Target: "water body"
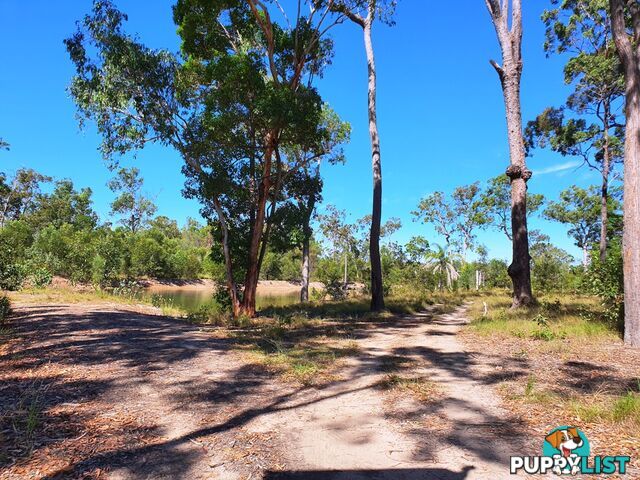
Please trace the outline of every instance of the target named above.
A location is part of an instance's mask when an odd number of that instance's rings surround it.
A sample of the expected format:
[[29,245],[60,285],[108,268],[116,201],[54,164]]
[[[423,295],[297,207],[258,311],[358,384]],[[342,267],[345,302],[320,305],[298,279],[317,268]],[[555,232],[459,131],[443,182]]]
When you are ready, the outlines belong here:
[[[191,290],[182,288],[172,289],[169,288],[158,291],[149,291],[145,293],[149,298],[160,299],[160,303],[177,307],[188,312],[192,312],[198,310],[199,308],[213,303],[213,292],[208,290],[196,289]],[[272,294],[268,295],[258,294],[256,303],[257,309],[263,309],[267,307],[274,306],[279,307],[299,303],[299,292],[280,294],[276,295]]]

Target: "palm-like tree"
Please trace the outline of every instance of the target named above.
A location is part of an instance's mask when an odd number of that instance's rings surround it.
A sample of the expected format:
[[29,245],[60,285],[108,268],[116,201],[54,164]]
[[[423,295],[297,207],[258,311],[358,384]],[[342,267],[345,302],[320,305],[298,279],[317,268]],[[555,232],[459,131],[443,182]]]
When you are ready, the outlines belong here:
[[430,257],[424,265],[435,274],[439,276],[439,288],[441,291],[443,287],[442,278],[445,277],[447,288],[450,289],[454,281],[458,280],[459,276],[460,276],[456,269],[454,264],[455,258],[446,249],[439,245],[435,244],[437,248],[435,251],[431,252]]

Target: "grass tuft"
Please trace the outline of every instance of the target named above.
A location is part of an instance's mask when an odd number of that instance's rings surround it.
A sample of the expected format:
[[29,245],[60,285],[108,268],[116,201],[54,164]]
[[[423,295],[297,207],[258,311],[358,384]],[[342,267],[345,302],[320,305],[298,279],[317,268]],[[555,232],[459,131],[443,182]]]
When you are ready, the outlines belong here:
[[378,385],[380,389],[410,394],[422,402],[434,401],[438,396],[440,391],[436,383],[430,381],[423,377],[406,377],[395,374],[390,374],[385,376]]

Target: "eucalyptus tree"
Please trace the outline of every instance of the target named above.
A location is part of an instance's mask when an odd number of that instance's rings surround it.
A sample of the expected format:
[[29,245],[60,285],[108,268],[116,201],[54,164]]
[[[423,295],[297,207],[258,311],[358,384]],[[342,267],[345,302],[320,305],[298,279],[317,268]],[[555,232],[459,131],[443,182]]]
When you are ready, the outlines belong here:
[[340,210],[332,205],[328,205],[325,213],[318,216],[321,231],[324,237],[328,240],[330,247],[330,251],[333,255],[342,257],[344,262],[343,283],[343,287],[346,291],[348,284],[348,260],[350,252],[354,251],[357,243],[356,235],[357,233],[357,224],[352,224],[347,222],[347,215],[344,210]]
[[0,229],[4,226],[6,222],[18,219],[30,210],[40,196],[42,183],[49,183],[52,179],[32,169],[26,168],[22,168],[17,170],[12,177],[7,177],[5,173],[0,172]]
[[142,189],[144,181],[140,176],[139,168],[120,168],[117,172],[113,179],[108,182],[108,186],[111,191],[119,194],[115,200],[111,203],[111,214],[121,216],[121,222],[133,235],[142,227],[143,227],[156,212],[157,208],[149,198],[142,193]]
[[[576,246],[580,248],[583,254],[582,263],[585,269],[589,264],[589,247],[597,241],[600,228],[600,203],[598,193],[594,186],[586,190],[575,185],[561,192],[559,201],[550,201],[543,214],[547,218],[564,224],[569,227],[568,233],[574,239]],[[610,199],[608,209],[612,208]]]
[[380,144],[377,119],[377,76],[372,37],[372,29],[376,19],[392,26],[397,0],[337,0],[331,5],[331,9],[339,14],[339,20],[344,16],[361,28],[363,32],[368,74],[368,109],[369,129],[371,145],[373,184],[373,203],[371,219],[369,250],[371,266],[371,310],[378,311],[384,309],[384,299],[381,258],[380,253],[380,234],[382,214],[382,174]]
[[510,153],[510,164],[506,171],[511,183],[511,206],[512,260],[508,272],[513,284],[513,295],[512,308],[529,305],[534,301],[531,286],[531,274],[527,218],[527,183],[532,175],[526,164],[525,148],[522,127],[520,88],[523,65],[521,49],[522,41],[522,15],[521,0],[485,0],[493,24],[495,29],[502,54],[502,66],[492,59],[491,63],[500,78],[506,110],[508,140]]
[[453,209],[456,214],[456,228],[460,235],[462,259],[466,262],[468,250],[474,248],[476,243],[476,230],[485,225],[490,221],[485,207],[481,200],[481,189],[478,181],[472,184],[455,188],[452,194]]
[[106,0],[95,2],[93,12],[80,22],[78,32],[65,41],[76,71],[70,90],[84,118],[94,120],[103,138],[102,153],[113,162],[119,155],[155,142],[175,148],[184,160],[183,172],[187,178],[184,194],[201,200],[203,214],[212,221],[225,266],[226,286],[230,295],[234,315],[254,315],[261,254],[266,244],[268,205],[281,194],[283,172],[291,172],[304,167],[297,160],[286,155],[286,147],[294,145],[309,152],[320,149],[324,134],[322,123],[322,101],[312,83],[321,73],[331,57],[332,43],[324,34],[338,20],[328,15],[332,2],[323,6],[309,0],[310,14],[285,17],[284,26],[272,16],[274,5],[257,0],[179,0],[172,11],[181,41],[181,54],[148,48],[122,29],[126,16]]
[[299,247],[302,253],[301,280],[301,301],[305,302],[309,300],[309,287],[311,272],[310,256],[313,233],[311,222],[316,206],[322,199],[322,191],[323,183],[320,173],[322,162],[325,161],[333,165],[345,162],[342,145],[348,141],[351,129],[349,124],[341,121],[338,115],[326,105],[323,108],[323,123],[325,135],[320,148],[315,151],[305,151],[296,146],[288,149],[287,156],[295,158],[302,168],[284,174],[284,183],[282,197],[282,204],[277,207],[274,202],[268,225],[274,230],[272,235],[276,250],[283,251]]
[[[503,233],[510,241],[512,240],[511,221],[511,203],[510,180],[504,175],[499,175],[489,180],[486,188],[481,195],[481,201],[484,207],[489,220],[486,226],[491,225]],[[538,211],[544,203],[544,196],[540,194],[527,193],[527,210],[529,215]]]
[[412,213],[417,219],[434,225],[435,231],[445,238],[445,250],[449,251],[452,245],[457,246],[462,254],[462,260],[466,261],[468,251],[476,245],[476,230],[490,222],[486,206],[482,200],[480,184],[477,182],[470,185],[461,186],[454,189],[449,201],[442,192],[436,192],[422,199],[417,210]]
[[445,239],[445,249],[449,251],[454,240],[454,226],[456,218],[456,214],[451,207],[443,192],[438,191],[431,194],[422,199],[418,205],[418,209],[412,212],[415,219],[434,226],[435,231]]
[[569,56],[564,69],[565,83],[574,87],[564,106],[557,108],[550,107],[527,125],[527,145],[547,147],[563,155],[578,156],[589,167],[599,172],[601,176],[600,213],[600,261],[604,262],[606,258],[608,225],[608,206],[610,176],[616,164],[622,161],[624,134],[624,116],[621,107],[624,96],[624,82],[620,61],[613,42],[608,13],[608,0],[554,0],[555,8],[545,11],[542,17],[546,27],[545,51],[548,55],[554,53]]
[[640,4],[636,1],[626,0],[610,0],[610,15],[612,27],[612,33],[623,67],[625,82],[625,111],[626,115],[624,157],[624,213],[623,252],[625,326],[624,341],[631,346],[640,347],[640,49],[638,43],[640,36]]

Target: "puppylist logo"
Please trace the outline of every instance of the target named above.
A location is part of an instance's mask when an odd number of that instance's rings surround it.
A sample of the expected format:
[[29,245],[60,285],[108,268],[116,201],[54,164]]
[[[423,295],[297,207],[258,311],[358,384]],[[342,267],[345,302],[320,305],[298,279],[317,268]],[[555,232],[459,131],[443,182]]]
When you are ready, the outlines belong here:
[[590,444],[584,433],[576,427],[570,426],[562,426],[554,429],[545,437],[542,450],[542,456],[512,456],[510,463],[510,473],[515,475],[519,472],[524,472],[530,474],[544,474],[552,472],[558,475],[595,474],[626,474],[627,466],[630,461],[630,456],[600,456],[590,457]]

